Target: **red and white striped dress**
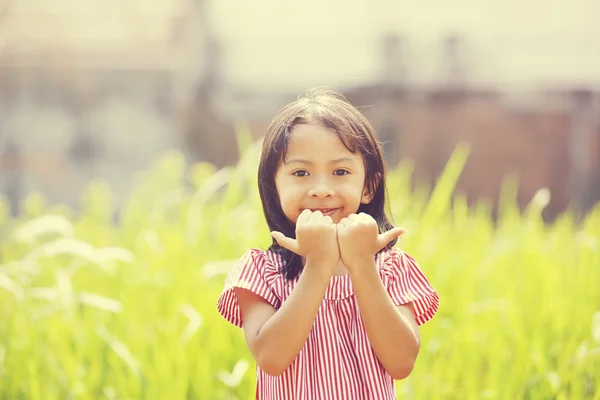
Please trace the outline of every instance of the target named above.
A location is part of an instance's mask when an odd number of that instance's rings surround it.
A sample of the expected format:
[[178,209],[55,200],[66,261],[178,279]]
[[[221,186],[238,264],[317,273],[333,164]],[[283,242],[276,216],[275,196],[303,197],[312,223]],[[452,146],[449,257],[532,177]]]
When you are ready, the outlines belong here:
[[[288,399],[317,400],[331,399],[356,400],[372,399],[377,400],[396,399],[393,380],[383,367],[370,345],[349,275],[332,277],[310,333],[304,346],[290,366],[280,376],[270,376],[257,367],[256,399]],[[249,249],[230,271],[217,304],[218,311],[232,324],[242,328],[242,318],[233,287],[239,287],[252,291],[266,300],[277,310],[291,293],[297,281],[288,281],[279,273],[282,262],[281,257],[270,251]],[[439,297],[413,258],[397,249],[381,251],[375,258],[382,281],[393,301],[397,305],[413,302],[417,324],[421,325],[431,318],[438,309]]]

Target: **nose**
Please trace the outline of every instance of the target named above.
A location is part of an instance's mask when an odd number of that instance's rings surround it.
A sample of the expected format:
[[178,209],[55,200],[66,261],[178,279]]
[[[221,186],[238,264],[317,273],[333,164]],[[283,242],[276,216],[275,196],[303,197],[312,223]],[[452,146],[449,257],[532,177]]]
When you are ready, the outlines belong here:
[[335,192],[329,184],[322,180],[315,183],[315,185],[310,189],[309,194],[310,197],[315,197],[321,199],[327,198],[333,196]]

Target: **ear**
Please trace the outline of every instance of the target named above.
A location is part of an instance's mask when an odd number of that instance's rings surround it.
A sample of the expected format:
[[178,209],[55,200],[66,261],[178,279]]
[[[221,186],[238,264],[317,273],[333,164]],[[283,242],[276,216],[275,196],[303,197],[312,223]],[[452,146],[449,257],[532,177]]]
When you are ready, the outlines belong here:
[[370,188],[366,185],[365,185],[361,199],[361,203],[364,204],[368,204],[372,201],[375,194],[375,192],[380,182],[381,177],[381,173],[377,173],[374,178],[373,192],[370,192]]

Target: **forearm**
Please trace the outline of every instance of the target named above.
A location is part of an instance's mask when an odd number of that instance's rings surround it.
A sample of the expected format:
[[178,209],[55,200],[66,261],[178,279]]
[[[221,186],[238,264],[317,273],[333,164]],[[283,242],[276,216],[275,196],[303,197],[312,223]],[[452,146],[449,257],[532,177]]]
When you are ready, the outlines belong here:
[[408,375],[412,369],[419,350],[419,335],[414,323],[398,309],[388,294],[382,282],[374,262],[370,260],[359,268],[353,268],[355,272],[351,275],[356,297],[367,334],[373,350],[388,373],[396,379],[402,379]]
[[304,345],[313,326],[315,318],[323,299],[324,294],[329,282],[329,276],[317,270],[305,268],[300,277],[292,293],[283,303],[277,312],[262,326],[257,335],[257,361],[265,372],[275,375],[282,373],[292,362]]

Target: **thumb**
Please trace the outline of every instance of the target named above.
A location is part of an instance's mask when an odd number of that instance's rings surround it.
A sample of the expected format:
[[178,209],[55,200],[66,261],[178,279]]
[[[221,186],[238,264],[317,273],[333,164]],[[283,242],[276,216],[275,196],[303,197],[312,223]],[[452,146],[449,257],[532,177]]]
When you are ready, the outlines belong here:
[[378,235],[378,249],[380,250],[386,246],[392,241],[400,236],[406,232],[405,228],[397,227]]
[[298,254],[298,245],[297,240],[286,237],[283,233],[276,231],[272,231],[271,235],[276,242],[282,247],[295,253]]

